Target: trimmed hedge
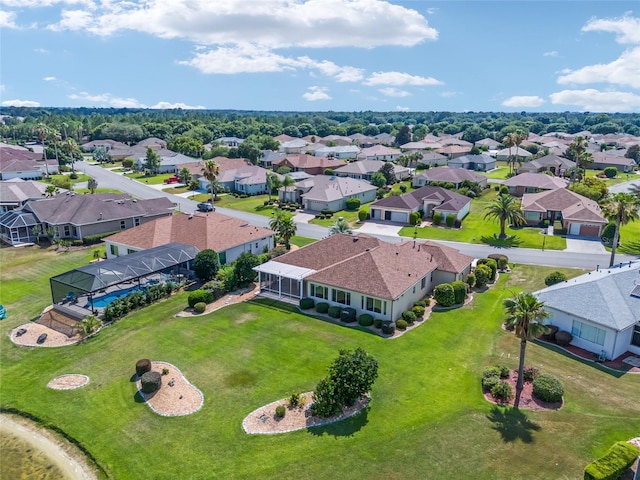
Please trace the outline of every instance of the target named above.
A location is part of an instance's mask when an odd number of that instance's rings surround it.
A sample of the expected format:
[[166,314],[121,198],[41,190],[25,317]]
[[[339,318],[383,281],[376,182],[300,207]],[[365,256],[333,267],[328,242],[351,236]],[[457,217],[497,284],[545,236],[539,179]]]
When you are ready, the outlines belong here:
[[470,288],[471,288],[475,285],[476,281],[476,277],[474,273],[469,273],[465,279],[465,281],[469,287]]
[[404,319],[400,319],[396,321],[396,326],[398,329],[403,331],[406,330],[407,326],[407,321],[403,320]]
[[411,312],[412,311],[416,317],[416,319],[419,318],[423,318],[425,313],[425,308],[424,306],[416,305],[412,308]]
[[367,327],[368,326],[370,326],[374,324],[374,318],[372,315],[368,314],[364,313],[366,314],[361,314],[358,319],[358,321],[359,325]]
[[341,312],[342,308],[338,306],[330,306],[327,312],[329,316],[333,318],[338,319],[341,317]]
[[205,304],[213,302],[214,296],[212,292],[210,291],[199,289],[201,290],[195,290],[188,295],[188,303],[189,307],[193,308],[196,303],[204,302]]
[[345,203],[346,209],[348,211],[354,211],[359,209],[361,204],[361,200],[357,198],[348,198]]
[[572,334],[570,332],[560,330],[562,331],[558,331],[555,335],[555,341],[558,345],[563,346],[568,346],[571,342],[573,338]]
[[477,261],[477,265],[485,265],[489,267],[491,271],[491,273],[489,279],[492,283],[495,280],[497,272],[498,265],[496,260],[491,258],[482,258]]
[[545,278],[545,286],[549,286],[566,281],[567,280],[567,276],[563,273],[558,271],[555,271],[551,273]]
[[487,265],[483,264],[479,264],[474,271],[475,279],[475,287],[480,288],[485,287],[489,281],[491,277],[491,268]]
[[512,399],[514,395],[512,386],[508,382],[504,381],[498,381],[491,389],[491,395],[496,399],[503,400],[507,400]]
[[342,309],[340,313],[340,318],[342,322],[347,323],[351,323],[356,321],[357,315],[356,310],[350,307],[342,308]]
[[445,307],[449,307],[455,305],[455,295],[453,287],[449,284],[445,283],[446,284],[441,284],[435,287],[434,292],[434,297],[436,301],[440,306]]
[[413,324],[414,323],[416,319],[416,315],[413,311],[409,310],[402,312],[402,320],[403,320],[409,325]]
[[564,393],[562,384],[555,376],[548,374],[540,374],[533,381],[533,395],[540,400],[550,402],[560,402]]
[[136,364],[135,368],[137,376],[140,377],[145,373],[150,371],[151,369],[151,361],[148,359],[141,359],[136,362]]
[[301,298],[299,304],[300,308],[304,310],[310,309],[314,307],[315,303],[314,299],[307,297],[303,298]]
[[193,307],[195,312],[199,314],[204,313],[204,312],[206,309],[207,304],[203,302],[198,302]]
[[459,280],[457,280],[453,282],[452,281],[451,285],[453,289],[454,293],[455,304],[463,304],[466,298],[467,293],[468,289],[468,285],[464,282]]
[[327,313],[329,309],[329,304],[325,302],[320,302],[316,304],[316,311],[323,314]]
[[385,334],[389,334],[389,335],[394,333],[396,328],[393,322],[388,322],[388,321],[382,323],[382,332]]
[[382,319],[376,319],[378,318],[374,319],[374,327],[377,329],[381,329],[382,327]]
[[633,445],[622,441],[616,443],[608,450],[606,454],[593,462],[587,465],[584,471],[584,480],[615,480],[621,477],[633,464],[639,454],[639,449]]

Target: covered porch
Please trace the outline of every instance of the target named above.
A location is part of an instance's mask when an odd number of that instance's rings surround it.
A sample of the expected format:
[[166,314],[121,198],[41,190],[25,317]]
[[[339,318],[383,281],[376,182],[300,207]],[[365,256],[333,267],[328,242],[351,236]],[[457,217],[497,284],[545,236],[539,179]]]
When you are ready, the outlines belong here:
[[270,296],[277,296],[277,298],[300,299],[305,296],[304,285],[304,278],[316,272],[315,270],[282,263],[272,260],[254,267],[254,271],[258,272],[259,295],[266,294]]

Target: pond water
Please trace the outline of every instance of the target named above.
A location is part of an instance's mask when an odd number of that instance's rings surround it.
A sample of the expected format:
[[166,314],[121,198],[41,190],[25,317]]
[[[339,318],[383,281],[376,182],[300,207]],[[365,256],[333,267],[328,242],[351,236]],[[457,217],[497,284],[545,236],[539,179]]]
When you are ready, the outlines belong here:
[[52,480],[56,480],[69,479],[63,473],[53,460],[25,440],[10,432],[0,429],[0,478],[7,479]]

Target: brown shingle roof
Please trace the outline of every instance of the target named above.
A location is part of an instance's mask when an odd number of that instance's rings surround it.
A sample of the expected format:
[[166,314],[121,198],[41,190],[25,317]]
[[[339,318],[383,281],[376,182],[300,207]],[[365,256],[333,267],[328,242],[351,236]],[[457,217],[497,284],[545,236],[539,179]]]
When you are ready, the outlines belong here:
[[597,202],[566,189],[557,189],[533,194],[524,194],[522,198],[522,210],[527,211],[545,212],[548,211],[561,211],[564,219],[587,221],[599,223],[608,223],[601,213],[601,210]]

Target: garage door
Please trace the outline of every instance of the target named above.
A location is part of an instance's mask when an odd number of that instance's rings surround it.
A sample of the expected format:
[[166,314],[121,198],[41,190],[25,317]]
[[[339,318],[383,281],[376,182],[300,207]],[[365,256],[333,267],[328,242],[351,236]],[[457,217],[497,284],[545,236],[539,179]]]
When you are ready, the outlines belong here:
[[590,236],[597,237],[599,233],[599,227],[595,225],[581,225],[580,231],[580,235],[585,236]]
[[572,235],[580,235],[581,225],[582,224],[577,223],[573,223],[570,225],[570,229],[569,234]]
[[404,223],[408,223],[408,214],[405,212],[391,212],[391,218],[390,220],[394,222]]

